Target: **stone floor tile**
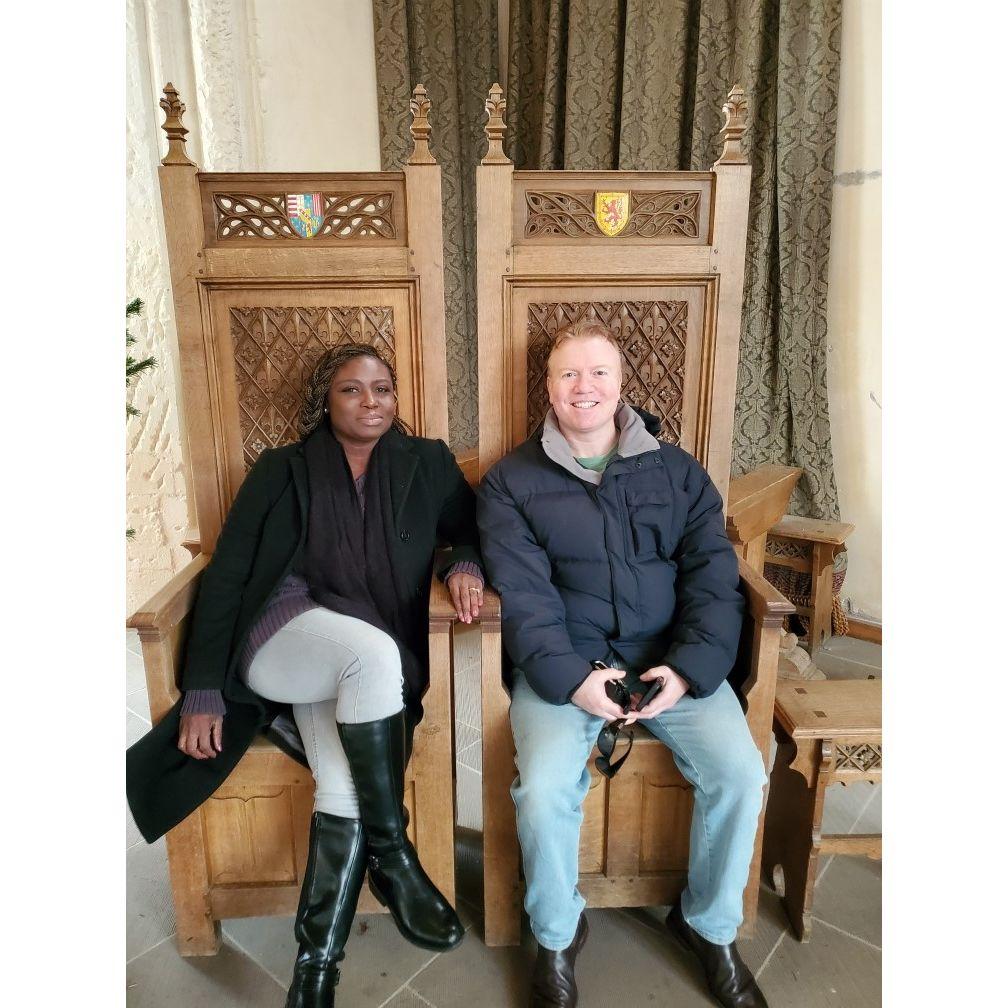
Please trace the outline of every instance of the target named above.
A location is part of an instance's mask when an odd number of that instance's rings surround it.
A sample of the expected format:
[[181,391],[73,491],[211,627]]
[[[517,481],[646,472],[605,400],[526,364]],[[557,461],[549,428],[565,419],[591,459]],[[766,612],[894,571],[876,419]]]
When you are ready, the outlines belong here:
[[437,1008],[437,1006],[432,1006],[430,1002],[424,999],[408,986],[400,991],[390,1000],[385,1003],[383,1008]]
[[882,1003],[882,954],[864,943],[816,922],[813,927],[810,943],[802,944],[787,932],[758,981],[768,1001],[775,1008],[878,1008]]
[[831,679],[863,679],[870,676],[880,678],[882,667],[882,649],[881,645],[848,637],[832,637],[820,648],[816,652],[813,658],[813,663]]
[[125,654],[126,680],[125,691],[128,695],[142,688],[146,690],[146,680],[142,658],[139,653],[127,649]]
[[854,781],[845,786],[838,783],[829,786],[826,791],[823,810],[822,831],[826,833],[846,833],[853,829],[860,815],[879,790],[880,785],[874,785],[867,781]]
[[481,675],[480,652],[481,640],[479,627],[475,624],[468,626],[457,624],[454,633],[454,657],[455,713],[456,719],[478,730],[481,723]]
[[126,649],[139,656],[141,653],[141,646],[138,632],[134,629],[127,628],[125,632],[126,634]]
[[478,742],[481,738],[481,733],[479,729],[468,724],[462,721],[456,721],[456,728],[455,749],[457,754],[459,754],[473,744]]
[[[751,936],[738,939],[738,948],[744,960],[754,973],[761,966],[774,947],[783,932],[789,925],[780,900],[770,889],[761,886],[759,897],[756,925]],[[670,907],[651,907],[625,908],[622,912],[645,923],[671,944],[672,940],[664,923]]]
[[529,946],[487,948],[475,930],[470,930],[458,949],[438,956],[410,982],[409,986],[423,998],[439,1008],[503,1008],[527,1005],[529,993],[529,971],[533,956]]
[[[882,863],[865,858],[842,856],[834,856],[820,874],[816,888],[812,913],[816,917],[878,946],[882,945]],[[815,921],[812,926],[813,941],[819,925]]]
[[464,764],[457,762],[456,785],[456,817],[457,827],[482,830],[482,775]]
[[873,795],[852,828],[852,832],[861,833],[883,833],[882,820],[883,816],[882,785],[875,785]]
[[126,969],[127,986],[126,999],[127,1008],[278,1008],[284,1000],[284,990],[249,958],[224,944],[216,956],[183,958],[178,954],[173,941],[168,940],[128,965]]
[[149,720],[150,716],[150,709],[148,695],[146,685],[142,688],[126,695],[126,706],[143,720]]
[[127,879],[126,896],[126,954],[128,960],[140,955],[174,932],[175,928],[174,910],[169,882],[165,841],[162,837],[152,845],[141,843],[126,852]]
[[132,711],[127,709],[125,713],[126,715],[126,744],[127,748],[150,730],[150,725],[144,720]]
[[688,953],[682,950],[664,934],[617,910],[587,910],[590,929],[588,940],[578,960],[577,976],[581,1008],[610,1008],[614,1005],[674,1005],[678,1008],[708,1008],[710,1003],[699,970]]
[[[356,916],[346,947],[346,957],[342,965],[338,1001],[350,1005],[377,1005],[389,997],[433,957],[434,953],[413,946],[402,937],[389,914],[368,914]],[[263,917],[228,920],[222,923],[223,932],[234,944],[285,987],[289,983],[297,950],[292,917]]]
[[144,842],[141,834],[133,820],[124,796],[123,803],[125,807],[126,827],[126,846],[128,850],[138,843]]
[[478,737],[474,743],[463,749],[458,749],[458,762],[479,774],[482,774],[482,746],[481,741]]

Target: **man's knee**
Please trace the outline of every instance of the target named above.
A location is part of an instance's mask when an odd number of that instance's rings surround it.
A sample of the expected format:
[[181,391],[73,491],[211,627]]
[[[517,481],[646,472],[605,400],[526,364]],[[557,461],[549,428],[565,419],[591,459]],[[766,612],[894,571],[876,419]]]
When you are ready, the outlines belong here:
[[527,769],[514,783],[511,792],[519,815],[524,822],[537,825],[548,829],[561,815],[580,814],[585,790],[582,777],[587,776],[583,766],[564,768],[564,772],[544,772],[540,770]]
[[749,737],[746,742],[722,753],[703,776],[703,783],[706,789],[729,795],[740,801],[749,801],[757,805],[761,802],[763,789],[767,782],[767,778],[761,753]]

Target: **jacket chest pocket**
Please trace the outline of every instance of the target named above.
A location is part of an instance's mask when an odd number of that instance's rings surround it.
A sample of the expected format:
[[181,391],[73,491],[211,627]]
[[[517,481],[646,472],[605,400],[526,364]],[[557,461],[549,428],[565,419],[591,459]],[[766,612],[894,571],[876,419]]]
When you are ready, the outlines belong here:
[[674,507],[668,493],[651,493],[628,489],[626,493],[626,504],[635,555],[641,559],[656,555],[666,560],[670,560],[674,551],[673,526]]

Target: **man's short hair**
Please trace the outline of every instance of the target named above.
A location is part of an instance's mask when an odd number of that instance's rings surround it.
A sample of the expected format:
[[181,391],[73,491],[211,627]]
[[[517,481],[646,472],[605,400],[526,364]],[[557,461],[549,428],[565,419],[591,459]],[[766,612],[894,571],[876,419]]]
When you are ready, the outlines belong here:
[[546,369],[548,373],[550,360],[557,349],[570,340],[579,339],[600,338],[611,344],[619,356],[621,368],[623,364],[623,355],[617,338],[613,331],[599,321],[583,319],[560,329],[554,335],[546,360]]

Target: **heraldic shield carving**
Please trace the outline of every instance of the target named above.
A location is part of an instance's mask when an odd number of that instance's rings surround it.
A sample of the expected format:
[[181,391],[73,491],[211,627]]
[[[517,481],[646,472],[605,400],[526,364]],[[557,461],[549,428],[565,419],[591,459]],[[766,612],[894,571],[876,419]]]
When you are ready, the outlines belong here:
[[629,212],[630,194],[626,192],[595,192],[594,213],[595,221],[601,231],[609,237],[614,237],[623,231],[629,220]]
[[311,238],[318,232],[322,225],[323,221],[321,210],[321,193],[309,193],[307,194],[288,194],[286,199],[287,215],[292,227],[304,238]]

